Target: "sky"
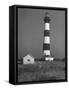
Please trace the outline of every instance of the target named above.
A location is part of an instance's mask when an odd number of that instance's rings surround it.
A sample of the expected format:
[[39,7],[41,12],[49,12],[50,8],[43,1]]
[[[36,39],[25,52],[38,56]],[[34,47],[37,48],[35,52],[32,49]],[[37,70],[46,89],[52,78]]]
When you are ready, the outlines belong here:
[[44,24],[44,20],[43,20],[45,16],[45,13],[48,12],[51,19],[50,26],[50,36],[51,40],[50,38],[51,43],[50,44],[51,56],[52,56],[56,58],[60,58],[60,59],[65,57],[65,13],[64,11],[54,10],[49,10],[35,9],[19,8],[18,11],[18,57],[19,59],[23,57],[29,53],[33,55],[36,58],[41,58],[43,55],[43,45],[44,31],[45,27]]

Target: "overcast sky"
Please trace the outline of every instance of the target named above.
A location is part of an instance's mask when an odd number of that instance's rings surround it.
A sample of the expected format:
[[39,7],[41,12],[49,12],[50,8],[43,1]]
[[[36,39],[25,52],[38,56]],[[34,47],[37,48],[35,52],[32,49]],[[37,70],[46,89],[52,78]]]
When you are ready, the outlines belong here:
[[39,58],[41,58],[43,54],[43,42],[44,28],[45,30],[44,25],[44,21],[43,21],[45,14],[45,12],[49,12],[51,20],[50,24],[51,26],[50,34],[51,40],[51,45],[50,43],[51,51],[51,55],[57,58],[64,58],[65,56],[65,13],[64,11],[48,10],[32,9],[19,8],[18,11],[18,58],[22,58],[24,56],[28,54],[26,53],[31,53],[34,57]]

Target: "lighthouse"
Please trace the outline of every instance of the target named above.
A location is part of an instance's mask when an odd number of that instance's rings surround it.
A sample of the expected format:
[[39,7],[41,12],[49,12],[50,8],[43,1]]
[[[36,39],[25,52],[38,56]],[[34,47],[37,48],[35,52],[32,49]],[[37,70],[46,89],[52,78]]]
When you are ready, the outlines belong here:
[[45,13],[44,22],[45,29],[44,30],[44,35],[43,48],[43,55],[45,60],[48,61],[53,61],[55,59],[51,56],[50,47],[50,43],[51,45],[50,40],[50,22],[51,20],[48,13]]

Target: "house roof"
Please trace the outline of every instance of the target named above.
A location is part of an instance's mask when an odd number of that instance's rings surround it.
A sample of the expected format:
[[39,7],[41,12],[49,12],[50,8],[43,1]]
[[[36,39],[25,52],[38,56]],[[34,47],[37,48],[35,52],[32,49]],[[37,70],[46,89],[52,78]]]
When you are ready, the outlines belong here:
[[29,56],[28,55],[32,57],[33,58],[34,58],[31,54],[27,54],[27,55],[23,57]]

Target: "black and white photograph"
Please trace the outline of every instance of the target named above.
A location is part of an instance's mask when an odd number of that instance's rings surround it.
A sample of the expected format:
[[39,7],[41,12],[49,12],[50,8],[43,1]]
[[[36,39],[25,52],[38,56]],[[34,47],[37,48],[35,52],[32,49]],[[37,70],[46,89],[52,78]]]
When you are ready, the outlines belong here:
[[18,82],[34,81],[51,80],[65,79],[65,11],[46,10],[29,9],[24,8],[19,8],[18,11]]
[[38,82],[42,82],[65,81],[67,80],[67,63],[66,42],[67,44],[66,35],[67,30],[66,25],[66,9],[64,8],[36,8],[23,7],[19,7],[17,8],[16,17],[16,30],[17,34],[16,45],[17,56],[16,61],[16,72],[17,82],[20,83],[24,83],[31,82],[29,83]]

